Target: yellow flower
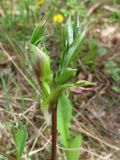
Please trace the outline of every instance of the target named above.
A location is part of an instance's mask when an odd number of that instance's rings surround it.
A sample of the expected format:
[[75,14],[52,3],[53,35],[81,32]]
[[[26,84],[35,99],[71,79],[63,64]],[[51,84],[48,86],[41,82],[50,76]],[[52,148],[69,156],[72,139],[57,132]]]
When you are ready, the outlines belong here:
[[56,23],[62,23],[64,19],[63,15],[61,14],[56,14],[55,16],[54,14],[53,21]]
[[37,6],[38,4],[39,6],[43,4],[45,1],[46,0],[38,0],[37,2]]

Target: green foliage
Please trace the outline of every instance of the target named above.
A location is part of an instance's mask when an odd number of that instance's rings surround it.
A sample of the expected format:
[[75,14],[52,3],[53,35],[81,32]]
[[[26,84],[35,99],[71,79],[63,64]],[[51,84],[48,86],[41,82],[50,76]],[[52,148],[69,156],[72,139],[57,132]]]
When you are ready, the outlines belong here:
[[38,80],[41,82],[45,81],[48,82],[52,80],[52,72],[50,66],[50,59],[48,55],[47,56],[46,52],[43,51],[37,47],[33,45],[31,45],[31,47],[33,54],[34,65],[36,74],[38,73]]
[[70,122],[72,118],[72,106],[69,100],[66,96],[62,95],[59,100],[58,102],[57,113],[57,124],[58,132],[60,133],[63,145],[66,147],[68,147],[68,140],[70,137],[69,131],[70,123]]
[[[2,9],[3,13],[3,14],[0,18],[0,19],[2,23],[2,25],[5,30],[7,29],[11,29],[11,30],[16,27],[16,24],[17,26],[19,22],[22,21],[22,22],[24,26],[24,27],[30,23],[28,23],[29,21],[29,10],[30,0],[17,0],[17,8],[13,3],[15,2],[10,2],[9,4],[9,1],[0,0],[0,9]],[[14,5],[14,11],[13,9],[13,5]],[[17,9],[17,13],[16,15],[16,11]]]
[[110,16],[109,18],[111,23],[118,22],[120,21],[120,11],[119,10],[117,11],[113,11]]
[[34,46],[38,46],[40,43],[44,38],[46,36],[45,31],[45,23],[43,24],[39,23],[35,29],[34,30],[31,37],[31,44],[36,45]]
[[73,36],[73,28],[71,18],[70,16],[64,28],[64,30],[65,34],[64,32],[65,44],[66,42],[65,47],[67,48],[68,47],[69,48],[71,44],[72,44],[74,39]]
[[70,47],[66,56],[66,61],[65,66],[66,68],[69,64],[70,66],[70,63],[74,61],[76,57],[78,57],[79,52],[80,54],[80,50],[83,40],[83,39],[86,33],[87,27],[85,27],[85,29],[78,35],[77,35],[76,39],[74,39],[73,43],[71,45],[71,47]]
[[44,50],[39,48],[39,46],[41,43],[44,37],[46,36],[45,31],[45,24],[38,24],[34,31],[33,32],[31,39],[31,51],[32,49],[31,56],[31,60],[34,72],[36,76],[39,83],[40,85],[41,83],[41,88],[43,92],[45,97],[47,97],[50,93],[49,81],[50,82],[51,82],[53,78],[53,74],[50,66],[50,59],[48,55],[47,56],[47,52],[44,48]]
[[[62,56],[61,59],[61,68],[68,67],[71,63],[72,62],[76,60],[76,56],[77,58],[80,53],[80,49],[85,35],[87,30],[87,26],[85,26],[83,30],[81,28],[81,30],[79,29],[80,32],[78,32],[78,28],[82,27],[80,26],[78,26],[79,24],[75,26],[73,27],[71,20],[71,18],[69,18],[64,28],[63,29],[63,34],[64,32],[63,36],[65,37],[63,37],[64,43],[67,45],[64,45],[64,50],[65,50],[63,54],[60,56]],[[78,21],[78,20],[79,19],[75,20]]]
[[7,29],[11,28],[12,27],[13,27],[15,20],[15,18],[13,22],[13,20],[10,16],[8,12],[8,9],[6,5],[5,6],[3,0],[0,0],[0,10],[1,8],[4,14],[4,16],[0,17],[0,21],[3,23],[1,23],[2,25],[1,26],[6,28]]
[[[61,58],[59,62],[59,68],[54,77],[50,65],[50,59],[46,52],[45,53],[45,49],[46,48],[42,49],[41,44],[42,40],[44,37],[44,28],[45,26],[38,25],[34,31],[32,35],[31,42],[31,48],[32,50],[31,55],[33,64],[32,64],[34,72],[35,73],[42,91],[43,92],[45,96],[42,96],[42,106],[45,107],[47,106],[49,111],[51,111],[54,104],[58,104],[57,109],[57,124],[58,132],[60,133],[61,141],[62,145],[64,145],[64,147],[69,149],[80,148],[82,143],[82,137],[81,135],[73,136],[72,135],[70,131],[70,123],[72,119],[72,106],[69,99],[65,94],[69,94],[70,90],[72,89],[76,89],[77,93],[81,93],[81,91],[87,88],[92,86],[91,82],[84,81],[80,81],[73,83],[68,83],[73,77],[74,79],[77,69],[72,68],[72,66],[73,62],[77,60],[77,59],[80,55],[80,50],[83,43],[83,40],[87,30],[87,26],[86,25],[83,29],[80,25],[79,19],[77,18],[75,23],[72,22],[71,17],[69,17],[66,24],[62,27],[62,36],[63,34],[62,41],[63,45]],[[80,153],[78,149],[76,150],[68,151],[66,152],[66,156],[68,160],[78,160]]]
[[78,15],[82,18],[86,16],[87,12],[86,8],[83,2],[81,1],[78,2],[78,0],[67,0],[66,3],[66,5],[65,6],[61,8],[61,12],[66,16],[69,16],[70,14],[73,15]]
[[63,70],[58,72],[57,74],[56,81],[58,84],[63,84],[67,82],[68,81],[70,81],[68,80],[74,77],[75,77],[76,71],[78,70],[70,68],[66,68],[64,69]]
[[[62,29],[62,33],[63,37],[62,36],[63,50],[61,56],[61,58],[59,64],[59,69],[56,75],[56,80],[58,84],[62,84],[68,81],[75,76],[76,72],[76,69],[70,68],[72,63],[80,56],[80,51],[82,43],[83,45],[83,40],[86,32],[87,30],[87,25],[82,31],[79,21],[79,20],[77,17],[75,25],[73,24],[72,23],[71,17],[70,16],[65,25],[64,25]],[[66,73],[66,77],[65,75]]]
[[23,122],[18,121],[18,125],[16,130],[13,131],[13,135],[16,146],[17,152],[17,158],[19,159],[22,155],[24,151],[25,145],[27,140],[28,134],[27,136],[27,131],[26,127],[21,123]]
[[77,135],[73,138],[72,136],[69,140],[68,145],[68,149],[71,149],[67,151],[66,154],[67,160],[78,160],[80,156],[80,148],[82,144],[82,135]]
[[105,72],[117,83],[113,86],[112,87],[112,88],[115,92],[120,93],[120,68],[115,62],[111,60],[112,61],[108,61],[105,66]]
[[[65,18],[66,17],[69,17],[70,15],[74,16],[79,15],[82,20],[87,14],[87,9],[84,2],[83,1],[73,0],[59,1],[51,0],[53,1],[48,0],[47,3],[47,14],[49,18],[52,15],[56,14],[58,12],[63,14]],[[61,6],[63,7],[60,7]]]
[[[87,40],[88,49],[88,53],[86,56],[82,55],[82,51],[81,51],[87,29],[87,25],[83,27],[79,21],[79,17],[78,16],[74,24],[73,20],[69,17],[66,24],[63,24],[63,26],[59,25],[62,29],[62,35],[63,45],[61,57],[59,61],[59,68],[54,74],[51,69],[50,62],[50,58],[44,45],[43,41],[46,36],[46,32],[45,23],[39,23],[35,29],[31,37],[31,42],[30,62],[38,81],[37,85],[41,87],[42,94],[40,101],[43,106],[47,106],[50,113],[53,103],[58,103],[57,113],[58,112],[57,122],[60,135],[61,142],[64,147],[70,149],[69,151],[66,151],[66,156],[68,160],[78,160],[80,156],[80,148],[82,144],[82,135],[73,135],[70,129],[71,122],[72,118],[72,106],[68,97],[71,89],[78,89],[78,91],[83,90],[92,86],[91,82],[84,81],[80,81],[72,83],[71,84],[71,80],[75,77],[77,70],[74,64],[79,56],[83,57],[83,61],[90,69],[90,70],[94,71],[96,66],[96,58],[106,53],[105,49],[99,46],[95,40]],[[11,2],[2,0],[0,0],[0,12],[2,9],[2,14],[0,18],[1,25],[0,30],[2,36],[2,40],[5,39],[12,47],[15,53],[20,52],[24,52],[26,50],[20,50],[20,44],[25,42],[24,46],[28,49],[28,44],[24,41],[29,39],[29,34],[34,26],[34,22],[39,21],[39,17],[42,17],[38,14],[37,16],[37,10],[39,14],[41,11],[47,18],[50,13],[54,13],[59,12],[63,14],[65,18],[71,14],[72,16],[77,14],[81,18],[85,17],[87,13],[86,6],[98,1],[94,0],[87,0],[84,2],[80,1],[78,6],[78,0],[68,0],[64,1],[46,0],[45,3],[46,3],[45,7],[39,6],[35,7],[36,1],[28,0],[17,0],[17,2],[13,7]],[[20,122],[19,122],[15,133],[14,131],[14,140],[16,145],[17,151],[17,158],[22,157],[27,139],[27,131],[24,125]],[[114,80],[116,84],[112,88],[115,92],[120,93],[120,69],[116,63],[111,61],[106,64],[106,73]],[[2,78],[2,84],[4,91],[4,98],[7,103],[6,105],[11,106],[8,91],[8,87],[4,78]],[[112,22],[119,21],[120,17],[120,12],[111,12],[110,19]],[[11,32],[11,38],[9,35],[10,30],[14,30],[15,26],[18,34]],[[0,160],[6,160],[4,157],[0,156]],[[32,17],[31,21],[32,25],[31,25],[29,20],[30,16]],[[49,28],[51,32],[52,25],[50,23]],[[11,11],[15,7],[15,13]],[[8,32],[2,32],[2,28]],[[66,4],[62,7],[58,7],[62,5],[62,4]],[[15,35],[17,39],[12,39]],[[51,8],[47,11],[46,7]],[[10,3],[10,7],[6,6]],[[18,97],[22,99],[22,95]],[[3,44],[4,46],[4,41],[1,41]]]
[[0,155],[0,160],[7,160],[9,159],[5,157],[1,155]]
[[58,132],[59,132],[61,137],[62,143],[68,150],[66,153],[67,160],[78,160],[80,154],[80,150],[79,152],[82,142],[82,137],[83,136],[79,135],[72,137],[69,129],[70,128],[70,124],[72,117],[72,106],[70,102],[70,101],[67,96],[62,95],[59,100],[58,102],[57,111],[57,124]]
[[87,67],[89,67],[91,71],[94,71],[96,66],[96,59],[98,56],[102,56],[106,54],[106,49],[102,47],[100,47],[96,41],[92,39],[93,40],[88,40],[88,54],[85,56],[84,61],[85,64],[89,66]]
[[23,19],[24,26],[28,25],[29,19],[29,10],[30,0],[18,0],[19,6],[19,10],[21,18],[22,21]]

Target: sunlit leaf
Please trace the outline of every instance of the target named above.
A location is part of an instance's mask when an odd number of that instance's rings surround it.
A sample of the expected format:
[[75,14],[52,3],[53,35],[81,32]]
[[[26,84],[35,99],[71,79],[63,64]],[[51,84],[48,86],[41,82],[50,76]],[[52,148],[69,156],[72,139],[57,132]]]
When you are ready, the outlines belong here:
[[75,77],[76,71],[76,69],[68,68],[67,68],[63,69],[63,70],[58,72],[57,76],[57,80],[56,80],[58,84],[63,84],[71,79],[71,78]]
[[118,82],[119,84],[120,80],[120,67],[116,64],[118,63],[116,63],[112,60],[111,60],[107,62],[105,66],[105,71],[108,75],[114,79],[114,81]]
[[66,147],[68,146],[68,140],[70,135],[69,132],[70,123],[72,116],[72,106],[69,100],[66,96],[62,95],[59,100],[58,102],[57,113],[57,125],[58,131],[60,134],[63,145]]
[[80,20],[79,19],[79,15],[76,19],[74,26],[74,30],[73,28],[74,32],[74,38],[76,38],[79,33],[80,36],[81,29]]
[[83,31],[82,31],[80,35],[77,36],[77,37],[72,44],[69,50],[68,51],[68,52],[66,56],[66,62],[65,66],[68,67],[66,66],[70,65],[71,62],[75,60],[75,59],[78,55],[80,53],[80,49],[83,42],[83,40],[87,30],[87,25]]
[[32,54],[33,59],[32,57],[33,63],[32,61],[33,65],[33,68],[35,72],[37,78],[39,82],[45,81],[48,82],[52,80],[52,71],[50,65],[50,59],[48,55],[44,51],[33,45],[31,45],[32,52],[33,56]]
[[69,17],[65,26],[66,32],[66,37],[68,46],[70,46],[73,42],[74,38],[73,40],[73,28],[72,24],[71,17]]
[[120,94],[120,83],[119,85],[113,86],[112,87],[113,91],[114,91],[119,94]]
[[26,127],[21,123],[23,122],[18,121],[18,125],[16,130],[16,134],[15,132],[13,136],[14,138],[14,139],[17,149],[17,156],[20,157],[21,157],[24,151],[25,145],[27,140],[28,134],[27,136],[27,131]]
[[66,151],[66,154],[67,160],[78,160],[80,155],[80,148],[82,144],[82,135],[78,135],[74,138],[72,138],[70,139],[68,145],[69,143],[68,149],[72,149],[68,151]]
[[62,37],[63,43],[63,48],[59,65],[59,71],[63,70],[64,68],[68,68],[72,62],[73,63],[78,57],[79,55],[80,57],[81,51],[81,47],[83,43],[84,37],[86,33],[87,29],[87,25],[82,29],[80,25],[79,18],[79,16],[77,19],[75,24],[73,26],[71,19],[71,18],[70,16],[67,22],[63,27],[63,33],[62,31],[63,39]]
[[45,23],[43,24],[39,23],[34,30],[32,34],[31,40],[31,44],[36,45],[34,46],[38,46],[45,36],[46,36],[45,31]]
[[66,23],[63,27],[62,30],[62,39],[63,47],[62,45],[63,49],[62,47],[63,50],[61,54],[60,67],[61,69],[62,65],[63,67],[66,61],[66,55],[68,51],[70,46],[73,42],[74,41],[73,36],[73,28],[72,24],[71,17],[69,17]]

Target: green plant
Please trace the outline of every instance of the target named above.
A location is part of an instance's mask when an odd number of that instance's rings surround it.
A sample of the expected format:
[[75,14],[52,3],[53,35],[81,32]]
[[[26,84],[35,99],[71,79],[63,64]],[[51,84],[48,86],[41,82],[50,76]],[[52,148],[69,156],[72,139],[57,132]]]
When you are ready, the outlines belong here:
[[19,159],[22,157],[24,150],[27,139],[27,132],[26,127],[21,123],[23,122],[18,121],[16,128],[14,128],[13,132],[13,136],[16,147],[17,152],[16,156],[18,160]]
[[[84,18],[87,14],[87,10],[84,3],[82,1],[80,2],[76,1],[78,0],[68,0],[70,1],[66,1],[66,7],[62,8],[61,7],[61,11],[65,16],[69,16],[70,14],[73,15],[77,14],[78,15],[82,18]],[[78,4],[79,3],[79,6]]]
[[[9,7],[5,4],[6,3],[2,1],[4,0],[0,0],[0,8],[3,12],[3,14],[0,18],[1,23],[2,21],[2,26],[6,28],[7,29],[8,29],[14,26],[15,24],[15,19],[16,21],[15,17],[13,20],[13,16],[9,14],[9,10],[11,10],[7,8]],[[10,9],[12,7],[12,3],[11,5]]]
[[1,155],[0,156],[0,160],[9,160],[7,158]]
[[48,10],[47,8],[47,13],[48,17],[54,16],[56,13],[60,13],[65,17],[69,17],[67,16],[73,15],[71,16],[79,15],[82,20],[87,14],[87,9],[84,3],[85,2],[79,1],[78,3],[78,0],[65,0],[64,2],[62,1],[51,0],[51,1],[46,0],[47,6]]
[[61,56],[59,62],[59,67],[56,73],[55,73],[51,70],[50,63],[50,59],[47,51],[45,47],[46,46],[41,45],[46,35],[44,32],[45,32],[45,25],[39,24],[35,29],[32,35],[31,40],[31,63],[33,70],[33,71],[37,78],[38,84],[39,87],[40,85],[41,95],[41,103],[43,110],[47,109],[49,113],[52,113],[52,151],[51,160],[55,160],[56,158],[56,145],[57,129],[60,134],[61,144],[67,149],[71,149],[67,151],[66,152],[66,156],[68,160],[77,160],[79,157],[80,151],[79,153],[78,147],[79,149],[82,143],[82,135],[73,135],[70,131],[70,125],[72,117],[72,106],[70,101],[68,97],[70,92],[71,91],[77,93],[81,93],[89,87],[91,87],[95,85],[90,82],[85,81],[81,81],[70,83],[71,79],[75,77],[77,69],[78,68],[73,68],[73,64],[76,60],[78,58],[85,34],[87,30],[87,26],[83,26],[85,27],[83,29],[80,25],[78,17],[74,26],[71,20],[71,17],[69,17],[66,24],[62,27],[62,36],[63,44]]
[[116,84],[112,86],[112,88],[115,92],[120,93],[120,68],[115,62],[111,60],[112,61],[108,61],[105,66],[105,71],[116,83]]
[[89,39],[91,40],[87,40],[88,49],[87,53],[88,52],[86,56],[84,56],[83,60],[86,65],[88,66],[91,71],[94,71],[96,66],[96,60],[98,56],[102,56],[106,54],[106,49],[98,45],[98,43],[93,39]]
[[25,27],[29,22],[29,13],[30,15],[29,10],[30,0],[18,0],[19,6],[19,10],[21,18],[24,22]]
[[111,23],[118,22],[120,21],[120,11],[119,10],[115,10],[114,12],[114,9],[110,15],[109,19]]

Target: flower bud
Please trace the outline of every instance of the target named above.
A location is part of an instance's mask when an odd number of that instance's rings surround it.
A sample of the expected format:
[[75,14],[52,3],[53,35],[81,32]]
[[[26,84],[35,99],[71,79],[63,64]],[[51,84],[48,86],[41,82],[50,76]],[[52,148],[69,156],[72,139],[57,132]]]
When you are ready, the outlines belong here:
[[32,57],[33,65],[33,69],[37,78],[38,82],[41,84],[41,82],[47,82],[47,83],[51,81],[52,81],[53,76],[52,71],[50,67],[50,59],[48,55],[42,50],[37,47],[33,45],[31,45],[33,55]]
[[90,81],[81,80],[79,82],[78,80],[75,84],[76,86],[81,87],[86,87],[84,88],[88,87],[92,87],[96,86],[96,83],[88,82]]

